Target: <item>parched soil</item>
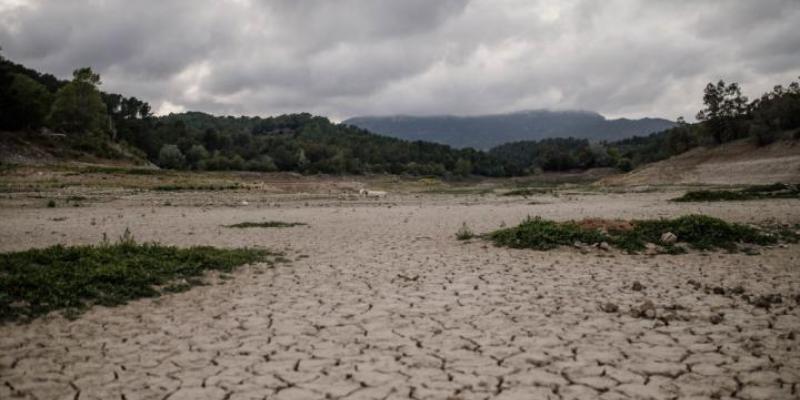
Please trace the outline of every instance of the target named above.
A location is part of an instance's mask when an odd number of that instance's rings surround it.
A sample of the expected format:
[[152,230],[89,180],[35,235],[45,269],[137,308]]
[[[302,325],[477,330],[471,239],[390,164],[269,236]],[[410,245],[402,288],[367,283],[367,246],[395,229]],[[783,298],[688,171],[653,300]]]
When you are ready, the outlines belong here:
[[736,185],[766,184],[779,182],[788,183],[800,183],[800,140],[783,140],[764,147],[758,147],[749,139],[742,139],[710,148],[700,147],[662,161],[646,165],[630,173],[617,175],[602,179],[602,183],[608,185],[663,185],[686,184]]
[[[453,236],[463,222],[478,233],[517,223],[529,215],[558,220],[656,218],[699,212],[743,223],[800,223],[800,203],[796,200],[755,201],[741,204],[680,204],[666,201],[679,193],[575,194],[518,199],[491,195],[393,194],[375,201],[349,196],[279,195],[251,191],[203,193],[131,193],[107,199],[91,198],[78,207],[45,208],[40,199],[14,196],[0,200],[0,252],[53,245],[98,243],[105,232],[112,239],[129,227],[137,240],[179,245],[254,246],[283,251],[293,262],[276,266],[254,265],[238,270],[231,279],[179,293],[112,308],[96,307],[72,322],[56,314],[23,325],[0,325],[0,398],[47,399],[639,399],[714,398],[759,399],[797,399],[800,395],[800,245],[760,249],[760,255],[709,253],[652,256],[563,248],[548,252],[496,248],[481,240],[459,241]],[[227,229],[222,226],[248,221],[289,221],[309,224],[285,229]]]

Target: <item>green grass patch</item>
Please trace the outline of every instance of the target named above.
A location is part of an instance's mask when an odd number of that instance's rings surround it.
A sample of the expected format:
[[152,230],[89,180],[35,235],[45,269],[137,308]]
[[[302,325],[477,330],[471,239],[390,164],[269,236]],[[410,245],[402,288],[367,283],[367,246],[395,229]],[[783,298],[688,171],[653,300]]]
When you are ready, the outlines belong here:
[[94,173],[103,174],[113,174],[136,175],[160,175],[165,173],[165,171],[157,169],[141,168],[128,168],[122,167],[100,166],[92,166],[79,169],[81,174],[90,174]]
[[560,222],[545,220],[538,217],[527,219],[515,227],[495,231],[483,236],[499,246],[547,250],[560,246],[570,246],[576,243],[593,244],[605,242],[610,245],[629,252],[637,252],[645,249],[648,243],[662,246],[667,253],[680,253],[682,248],[672,243],[661,242],[662,235],[669,232],[677,236],[678,243],[684,243],[695,249],[710,250],[719,248],[735,251],[743,244],[752,245],[772,245],[786,239],[783,235],[740,224],[726,222],[720,219],[703,215],[688,215],[672,219],[646,220],[634,220],[621,227],[611,227],[607,229],[586,226],[574,221]]
[[275,254],[265,250],[251,249],[220,249],[206,246],[186,248],[180,248],[152,243],[137,243],[127,234],[118,243],[68,247],[59,245],[46,248],[0,254],[0,321],[28,320],[52,311],[61,310],[68,315],[76,315],[94,305],[116,306],[138,298],[157,296],[163,292],[179,292],[201,283],[200,276],[207,270],[229,272],[239,265],[265,261],[272,263]]
[[796,185],[778,183],[766,185],[757,185],[738,190],[706,190],[690,191],[679,197],[672,200],[679,202],[701,202],[734,201],[760,200],[769,199],[800,199],[800,185]]
[[197,185],[162,185],[154,187],[153,190],[160,191],[214,191],[235,190],[245,188],[238,184],[199,184]]
[[501,196],[519,196],[526,197],[545,194],[552,192],[552,189],[532,188],[521,188],[519,189],[514,189],[507,192],[501,194]]
[[263,222],[245,222],[229,225],[224,225],[225,227],[232,228],[284,228],[298,226],[304,226],[308,224],[302,223],[293,222],[269,221],[265,221]]

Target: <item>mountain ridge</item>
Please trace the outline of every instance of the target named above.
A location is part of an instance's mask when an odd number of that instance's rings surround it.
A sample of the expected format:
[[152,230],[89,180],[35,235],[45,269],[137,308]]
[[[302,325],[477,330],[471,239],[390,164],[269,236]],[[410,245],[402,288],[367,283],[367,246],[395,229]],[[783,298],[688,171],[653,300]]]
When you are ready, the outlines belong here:
[[342,123],[359,127],[380,134],[408,140],[425,140],[449,145],[460,148],[471,147],[485,150],[508,142],[537,140],[559,137],[572,137],[597,141],[609,141],[645,135],[674,127],[675,123],[666,119],[649,117],[637,119],[620,118],[610,119],[594,111],[580,110],[555,110],[540,109],[516,111],[508,113],[467,116],[451,115],[433,115],[419,116],[403,114],[382,116],[363,116],[348,118]]

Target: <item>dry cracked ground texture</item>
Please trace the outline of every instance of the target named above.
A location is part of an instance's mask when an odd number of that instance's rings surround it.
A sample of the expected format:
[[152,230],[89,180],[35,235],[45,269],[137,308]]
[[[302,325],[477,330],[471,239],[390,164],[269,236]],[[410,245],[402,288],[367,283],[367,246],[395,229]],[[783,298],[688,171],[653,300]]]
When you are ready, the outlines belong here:
[[[139,239],[182,245],[264,246],[285,251],[293,263],[272,268],[256,265],[242,268],[228,282],[111,309],[95,308],[73,322],[54,315],[29,324],[0,326],[0,398],[48,399],[653,399],[695,398],[800,399],[800,309],[797,296],[800,291],[800,245],[770,249],[757,256],[718,253],[655,257],[596,252],[584,254],[568,249],[546,252],[500,249],[479,241],[462,243],[452,237],[463,221],[479,232],[517,222],[527,214],[559,219],[590,217],[658,217],[703,212],[743,222],[773,219],[800,223],[800,207],[791,201],[682,206],[665,202],[672,194],[631,194],[544,198],[545,205],[491,198],[390,198],[385,204],[285,203],[278,208],[268,199],[249,198],[248,207],[153,207],[153,198],[133,197],[76,209],[1,208],[0,251],[63,243],[95,243],[105,231],[113,237],[128,226]],[[222,224],[265,219],[306,222],[310,227],[238,230],[220,228]],[[762,309],[746,299],[769,294],[781,296],[781,302]],[[648,300],[655,306],[655,318],[637,318],[629,312]],[[609,301],[620,309],[611,313],[600,310]],[[636,280],[645,288],[632,289]]]

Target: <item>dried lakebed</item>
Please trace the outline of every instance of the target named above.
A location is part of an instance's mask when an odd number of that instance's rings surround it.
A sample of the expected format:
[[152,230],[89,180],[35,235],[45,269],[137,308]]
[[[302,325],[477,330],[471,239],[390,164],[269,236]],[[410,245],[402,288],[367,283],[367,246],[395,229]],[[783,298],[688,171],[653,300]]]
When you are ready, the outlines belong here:
[[[248,206],[186,206],[169,193],[151,198],[131,197],[74,208],[27,208],[15,204],[0,207],[0,251],[13,251],[56,244],[98,243],[104,232],[114,238],[127,227],[141,240],[181,246],[262,247],[284,252],[293,262],[269,268],[258,264],[239,269],[224,282],[114,308],[95,307],[72,322],[54,314],[23,325],[0,325],[0,398],[57,399],[487,399],[659,399],[690,398],[797,399],[800,395],[800,298],[800,245],[762,249],[760,256],[719,252],[650,256],[597,251],[585,254],[565,248],[544,252],[498,248],[479,240],[458,242],[453,235],[464,222],[477,231],[494,230],[503,222],[511,226],[530,214],[556,220],[585,218],[653,218],[702,213],[740,222],[800,222],[800,208],[795,200],[725,204],[680,204],[667,202],[674,194],[649,193],[541,198],[543,205],[496,197],[396,196],[368,203],[287,201],[276,207],[270,199],[249,194]],[[298,221],[309,225],[280,229],[228,229],[221,226],[246,221]],[[177,206],[158,206],[168,200]]]

